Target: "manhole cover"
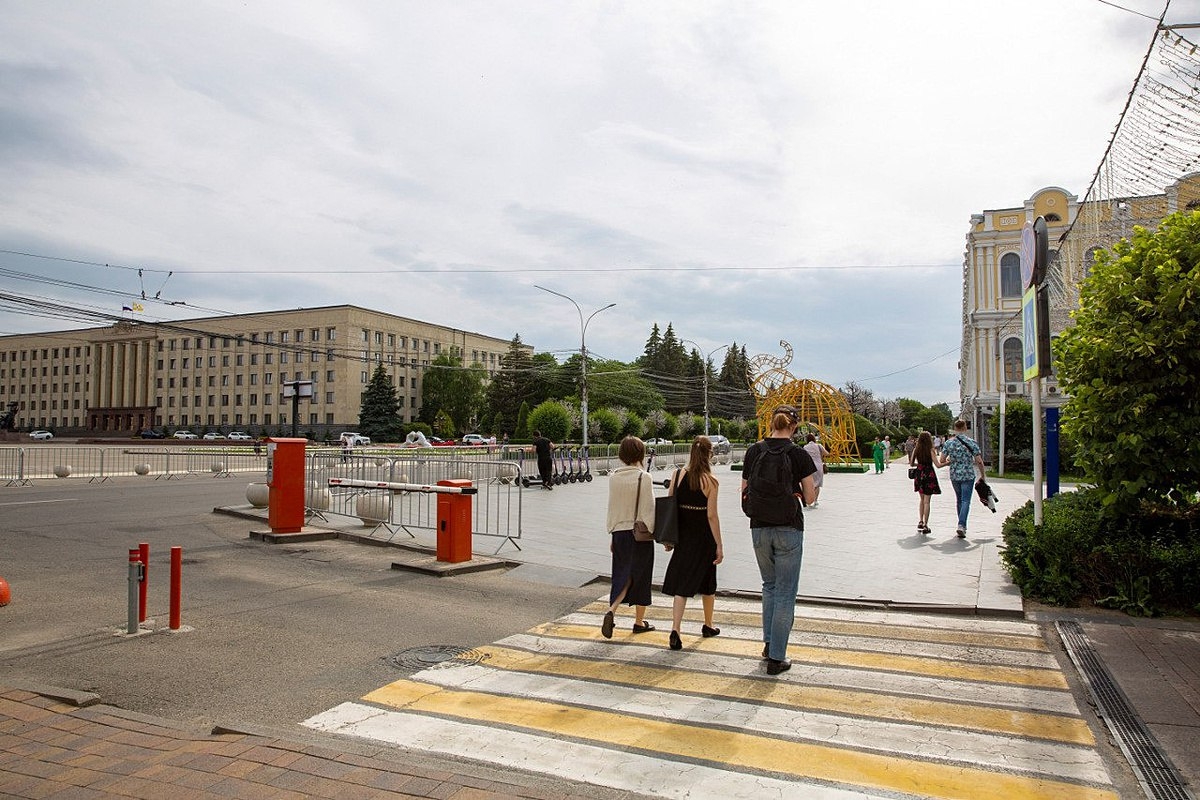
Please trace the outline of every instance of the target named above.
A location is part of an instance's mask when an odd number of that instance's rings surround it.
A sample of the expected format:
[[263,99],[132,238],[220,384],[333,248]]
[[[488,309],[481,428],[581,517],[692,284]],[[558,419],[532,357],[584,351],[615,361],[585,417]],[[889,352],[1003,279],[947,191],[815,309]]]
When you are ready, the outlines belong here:
[[464,666],[476,664],[484,658],[483,654],[471,648],[451,645],[428,645],[406,649],[386,658],[387,662],[396,668],[408,671],[416,671],[439,666]]

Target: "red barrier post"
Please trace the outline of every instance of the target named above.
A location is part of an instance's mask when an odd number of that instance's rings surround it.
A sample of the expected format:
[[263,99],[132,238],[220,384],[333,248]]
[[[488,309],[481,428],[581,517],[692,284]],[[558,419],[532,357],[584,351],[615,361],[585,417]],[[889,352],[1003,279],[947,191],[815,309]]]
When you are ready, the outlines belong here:
[[149,543],[139,543],[139,560],[143,566],[142,573],[142,579],[139,588],[139,622],[145,622],[147,617],[148,572],[149,558]]
[[182,547],[175,546],[170,548],[170,597],[169,626],[170,630],[179,630],[180,626],[182,555]]

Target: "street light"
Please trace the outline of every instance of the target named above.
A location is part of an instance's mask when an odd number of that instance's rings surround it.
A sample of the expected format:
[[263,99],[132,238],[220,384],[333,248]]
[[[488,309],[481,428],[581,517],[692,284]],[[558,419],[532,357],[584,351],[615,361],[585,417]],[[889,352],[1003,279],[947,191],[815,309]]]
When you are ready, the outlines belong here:
[[[731,346],[727,344],[719,347],[710,352],[704,359],[703,370],[703,393],[704,435],[709,436],[709,424],[710,418],[708,404],[708,367],[709,361],[714,354]],[[684,339],[680,339],[681,343],[687,342],[692,344],[702,353],[702,349],[698,343],[692,340]]]
[[588,444],[588,417],[587,368],[586,329],[592,318],[601,312],[615,306],[615,303],[611,303],[592,312],[585,320],[579,304],[572,298],[566,295],[539,285],[534,287],[567,300],[575,306],[579,315],[581,330],[581,401],[582,423],[582,445],[585,449]]

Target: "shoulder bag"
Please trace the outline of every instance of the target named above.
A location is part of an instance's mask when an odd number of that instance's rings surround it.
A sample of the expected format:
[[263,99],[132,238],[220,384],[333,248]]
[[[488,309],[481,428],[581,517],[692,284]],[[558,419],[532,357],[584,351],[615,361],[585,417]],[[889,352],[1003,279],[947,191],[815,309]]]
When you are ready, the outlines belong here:
[[[653,535],[655,541],[661,544],[675,546],[678,542],[678,505],[676,493],[655,498],[655,525]],[[680,470],[677,470],[674,477],[676,491],[679,484]]]
[[654,535],[646,525],[638,517],[638,512],[640,505],[640,487],[643,475],[639,473],[635,498],[635,504],[633,534],[636,542],[650,542],[654,541]]

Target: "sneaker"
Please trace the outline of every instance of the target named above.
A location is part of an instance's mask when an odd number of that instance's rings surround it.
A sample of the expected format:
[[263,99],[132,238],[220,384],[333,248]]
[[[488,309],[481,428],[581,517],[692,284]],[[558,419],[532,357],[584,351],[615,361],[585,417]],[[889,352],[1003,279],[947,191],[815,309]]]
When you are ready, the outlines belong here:
[[777,675],[790,669],[792,663],[788,660],[780,660],[768,659],[766,670],[768,675]]
[[957,528],[957,537],[965,539],[966,537],[966,529],[961,526]]

